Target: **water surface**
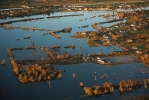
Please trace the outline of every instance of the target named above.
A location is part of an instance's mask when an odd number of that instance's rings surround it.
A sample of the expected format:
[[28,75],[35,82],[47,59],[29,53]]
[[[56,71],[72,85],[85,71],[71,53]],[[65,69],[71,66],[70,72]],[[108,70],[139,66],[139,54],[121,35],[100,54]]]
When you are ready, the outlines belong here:
[[[43,100],[64,100],[67,98],[77,100],[88,100],[93,99],[109,100],[109,98],[116,100],[120,97],[126,96],[129,93],[120,94],[118,90],[109,95],[103,95],[97,98],[93,97],[79,97],[85,94],[83,88],[79,87],[79,82],[82,81],[84,82],[85,86],[91,87],[94,85],[101,85],[105,82],[111,81],[114,84],[118,84],[121,80],[126,79],[124,80],[131,79],[137,79],[149,78],[149,74],[144,70],[149,70],[145,65],[141,63],[137,63],[117,65],[111,66],[95,64],[90,63],[86,63],[67,65],[55,65],[55,67],[61,70],[63,75],[62,80],[51,80],[50,83],[51,86],[49,86],[49,81],[33,83],[31,84],[22,84],[18,81],[17,77],[13,74],[12,69],[10,62],[9,57],[6,52],[7,48],[14,47],[24,47],[31,46],[31,40],[35,45],[36,47],[43,46],[59,45],[63,46],[68,45],[75,43],[77,47],[74,50],[70,48],[69,49],[61,48],[61,54],[65,51],[71,54],[80,54],[87,53],[88,55],[94,53],[99,53],[101,52],[106,54],[112,51],[121,51],[123,50],[116,45],[116,49],[111,46],[110,47],[101,45],[97,47],[88,47],[87,40],[83,39],[76,39],[69,37],[76,34],[76,32],[81,31],[96,31],[91,26],[92,23],[106,21],[107,19],[99,17],[94,18],[90,19],[89,18],[94,15],[110,13],[113,13],[109,11],[94,11],[92,12],[66,12],[60,13],[62,12],[51,14],[51,16],[61,15],[76,14],[84,14],[84,16],[66,17],[59,18],[53,19],[48,18],[47,19],[48,15],[44,15],[30,16],[30,18],[34,18],[45,17],[44,19],[40,20],[36,20],[23,22],[13,23],[13,25],[18,26],[24,26],[40,28],[50,28],[51,31],[56,29],[59,29],[71,27],[72,31],[69,33],[60,33],[61,39],[57,39],[57,38],[50,35],[46,35],[42,36],[43,33],[49,33],[50,31],[40,31],[36,30],[36,31],[17,29],[10,30],[6,29],[0,28],[0,44],[1,48],[0,53],[0,60],[6,59],[6,66],[0,68],[0,95],[1,100],[36,100],[34,99]],[[39,59],[43,58],[46,59],[50,58],[46,54],[44,50],[37,49],[36,51],[32,50],[25,50],[21,51],[17,50],[12,52],[17,60],[24,59],[32,59],[30,58]],[[145,90],[142,88],[132,92],[134,94],[148,94],[149,90]],[[6,20],[0,20],[0,22],[6,22],[12,20],[19,20],[23,18],[15,18],[11,19],[7,18]],[[107,74],[109,77],[102,80],[99,77],[104,74]],[[107,27],[112,25],[116,23],[101,24],[102,26]],[[78,27],[89,24],[89,28],[78,28]],[[29,40],[23,39],[23,38],[28,35],[32,36]],[[71,78],[73,73],[76,73],[76,79]],[[84,48],[85,52],[82,51],[79,47],[80,45]],[[78,21],[85,18],[88,18],[88,20]],[[97,71],[96,80],[94,72]],[[20,39],[19,41],[16,41],[16,37]],[[117,75],[113,76],[113,74],[114,73]],[[66,70],[66,72],[62,71]]]

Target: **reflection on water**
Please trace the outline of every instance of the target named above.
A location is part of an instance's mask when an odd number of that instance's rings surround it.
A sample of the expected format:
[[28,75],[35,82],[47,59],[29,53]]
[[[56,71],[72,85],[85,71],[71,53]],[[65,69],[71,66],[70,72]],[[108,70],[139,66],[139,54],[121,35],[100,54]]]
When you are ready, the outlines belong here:
[[14,10],[23,9],[21,8],[12,8],[8,9],[0,9],[0,11],[5,11],[10,10]]
[[[103,53],[107,54],[112,51],[122,51],[122,49],[117,46],[113,47],[114,46],[103,46],[101,45],[97,47],[89,47],[87,41],[89,41],[82,38],[78,39],[72,38],[69,36],[75,35],[76,32],[81,31],[95,31],[91,26],[92,23],[106,21],[107,19],[101,17],[97,17],[89,19],[91,16],[100,14],[113,13],[110,11],[95,11],[91,12],[68,12],[60,13],[62,12],[55,13],[51,16],[61,15],[76,14],[84,14],[84,16],[66,17],[53,19],[49,18],[45,18],[49,15],[44,15],[45,19],[39,20],[30,21],[13,23],[13,25],[18,26],[24,26],[40,28],[48,28],[52,31],[57,29],[61,29],[71,27],[72,31],[69,33],[59,33],[62,39],[59,39],[50,35],[41,35],[45,33],[49,33],[49,31],[39,31],[37,30],[33,31],[29,30],[15,29],[11,30],[0,28],[0,41],[1,51],[0,61],[4,59],[6,60],[6,67],[2,67],[0,70],[0,92],[1,96],[7,100],[14,100],[19,98],[19,100],[31,99],[35,100],[36,99],[40,99],[63,100],[70,99],[80,100],[98,99],[94,97],[90,98],[86,96],[83,89],[79,85],[80,82],[83,82],[85,86],[91,87],[94,85],[101,85],[105,82],[112,82],[113,84],[117,84],[124,79],[125,80],[131,79],[136,80],[145,78],[145,79],[149,78],[148,70],[149,70],[146,66],[141,63],[121,64],[112,66],[89,63],[85,63],[68,65],[55,65],[55,67],[62,71],[63,79],[59,80],[57,78],[54,80],[38,82],[26,84],[21,84],[16,77],[12,72],[12,68],[11,67],[9,57],[6,51],[7,48],[14,47],[14,48],[31,46],[31,40],[37,48],[36,50],[16,50],[12,52],[16,60],[30,59],[34,58],[35,59],[47,59],[49,58],[45,52],[45,51],[40,49],[41,46],[45,46],[47,47],[55,45],[61,45],[60,53],[67,52],[71,54],[82,54],[86,53],[89,55],[93,53]],[[118,89],[111,94],[107,95],[105,94],[97,98],[99,98],[103,100],[107,100],[111,98],[115,100],[119,97],[127,95],[127,93],[119,94]],[[131,93],[138,94],[149,93],[149,89],[145,90],[141,88]],[[68,48],[64,48],[65,45],[70,45],[75,42],[76,48],[74,49]],[[107,27],[118,22],[114,23],[109,23],[98,25],[100,26]],[[15,19],[0,20],[0,22],[4,22],[12,20],[17,20],[22,18],[13,18]],[[127,57],[123,59],[113,58],[113,62],[114,61],[128,60]],[[77,28],[84,25],[90,25],[86,28]],[[28,35],[32,37],[29,39],[25,39],[23,38]],[[31,18],[37,18],[43,15],[39,15],[37,16],[31,16]],[[88,18],[87,20],[80,21],[78,20]],[[80,44],[84,50],[84,52],[80,48]],[[19,41],[15,40],[19,37]],[[95,76],[95,72],[97,73]],[[105,76],[107,77],[102,77]]]
[[50,79],[49,81],[49,86],[51,89]]

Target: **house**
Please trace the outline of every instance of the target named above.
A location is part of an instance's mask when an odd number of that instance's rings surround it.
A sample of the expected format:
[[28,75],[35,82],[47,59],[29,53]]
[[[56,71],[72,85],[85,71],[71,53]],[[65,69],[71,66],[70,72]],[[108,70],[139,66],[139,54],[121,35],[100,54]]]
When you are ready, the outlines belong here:
[[129,43],[133,41],[134,40],[128,39],[127,42],[129,42]]
[[136,54],[142,54],[142,52],[140,51],[136,51]]
[[22,8],[31,8],[29,6],[23,5],[22,4]]
[[82,32],[82,35],[86,35],[86,33],[84,32]]
[[137,47],[132,47],[133,49],[137,49]]
[[97,62],[101,64],[105,64],[105,62],[101,59],[99,58],[101,57],[97,57]]

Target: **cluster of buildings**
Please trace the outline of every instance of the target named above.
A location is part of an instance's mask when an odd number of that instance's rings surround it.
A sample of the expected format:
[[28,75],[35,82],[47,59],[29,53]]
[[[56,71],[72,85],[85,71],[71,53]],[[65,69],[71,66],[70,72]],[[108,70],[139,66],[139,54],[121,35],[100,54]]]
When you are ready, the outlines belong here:
[[97,2],[101,0],[33,0],[31,1],[39,2],[43,2],[47,3],[54,2],[60,2],[58,3],[65,2],[73,2],[77,3],[82,2]]
[[[59,3],[70,2],[77,3],[90,2],[98,2],[102,0],[26,0],[26,2],[31,3],[48,3],[55,2]],[[20,2],[21,1],[22,3],[22,0],[14,0],[14,2]]]

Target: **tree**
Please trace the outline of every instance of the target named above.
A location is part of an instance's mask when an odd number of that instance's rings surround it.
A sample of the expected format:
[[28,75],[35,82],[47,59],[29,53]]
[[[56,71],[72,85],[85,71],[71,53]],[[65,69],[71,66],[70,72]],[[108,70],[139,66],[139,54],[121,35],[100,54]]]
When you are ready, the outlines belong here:
[[57,59],[61,59],[61,55],[57,55]]
[[124,17],[124,13],[120,12],[122,13],[118,13],[119,19],[123,19]]
[[44,3],[48,2],[46,1],[48,0],[43,0]]
[[70,56],[71,55],[67,54],[66,53],[65,58],[69,58]]

